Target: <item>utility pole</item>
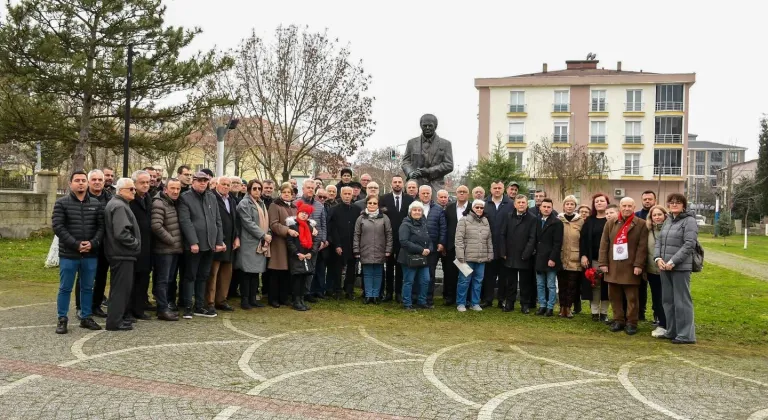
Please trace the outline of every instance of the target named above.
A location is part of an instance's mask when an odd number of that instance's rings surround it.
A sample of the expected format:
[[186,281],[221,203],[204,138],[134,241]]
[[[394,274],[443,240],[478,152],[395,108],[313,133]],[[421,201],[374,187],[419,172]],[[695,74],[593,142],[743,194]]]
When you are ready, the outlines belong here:
[[123,176],[124,178],[128,177],[129,143],[131,116],[131,95],[132,77],[133,55],[133,44],[128,44],[127,65],[126,94],[125,114],[124,119],[124,131],[123,154]]

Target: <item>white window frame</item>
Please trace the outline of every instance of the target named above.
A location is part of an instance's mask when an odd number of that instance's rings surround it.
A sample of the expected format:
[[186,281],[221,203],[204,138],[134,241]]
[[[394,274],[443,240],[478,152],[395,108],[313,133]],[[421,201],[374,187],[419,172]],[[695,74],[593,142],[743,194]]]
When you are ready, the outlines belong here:
[[597,90],[591,90],[590,112],[605,112],[606,108],[606,103],[607,91],[603,89]]
[[[642,101],[643,89],[627,89],[627,93],[626,98],[627,100],[625,110],[631,112],[638,112],[643,110]],[[631,95],[632,99],[630,102],[630,96]]]
[[514,90],[510,92],[509,112],[525,112],[525,91],[519,90]]
[[555,112],[570,112],[570,90],[554,90],[554,106],[553,108]]
[[[513,143],[525,143],[525,123],[520,121],[510,121],[508,124],[508,142]],[[520,128],[519,132],[515,129],[513,133],[513,127]],[[513,141],[513,136],[516,138]]]
[[[602,144],[606,143],[607,135],[607,121],[590,121],[590,143],[596,144],[597,143]],[[599,127],[603,127],[601,131]],[[594,128],[599,128],[597,130]]]
[[[570,129],[568,121],[555,121],[554,123],[553,136],[552,143],[568,143],[570,139],[569,140]],[[558,136],[562,136],[565,135],[565,141],[562,141],[562,138]],[[564,127],[565,133],[562,132]]]
[[525,168],[524,161],[524,154],[523,152],[513,151],[509,151],[508,154],[509,158],[515,161],[517,168],[517,169],[521,170]]
[[739,163],[739,152],[737,151],[730,151],[729,154],[729,163],[733,164],[734,163]]
[[634,120],[625,121],[625,144],[642,144],[642,136],[643,138],[642,129],[642,121]]
[[[624,175],[640,175],[640,171],[641,153],[625,153],[624,160]],[[629,167],[627,164],[629,161]]]

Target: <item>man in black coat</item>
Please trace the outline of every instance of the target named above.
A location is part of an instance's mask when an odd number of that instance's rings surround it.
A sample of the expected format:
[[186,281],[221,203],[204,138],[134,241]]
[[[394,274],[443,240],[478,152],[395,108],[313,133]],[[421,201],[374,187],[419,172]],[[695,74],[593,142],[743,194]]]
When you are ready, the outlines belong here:
[[502,238],[499,257],[503,259],[506,270],[506,276],[504,312],[510,312],[514,310],[514,306],[517,295],[518,281],[520,286],[520,292],[521,312],[527,315],[530,311],[530,302],[536,299],[536,284],[532,269],[533,263],[532,257],[536,246],[537,219],[528,212],[528,197],[521,194],[515,197],[515,210],[508,214],[501,229]]
[[405,194],[403,177],[397,175],[392,178],[391,183],[392,192],[382,196],[380,200],[380,207],[382,212],[388,216],[392,227],[393,235],[393,251],[387,259],[385,275],[385,293],[384,302],[392,301],[394,294],[397,303],[401,303],[401,297],[403,278],[402,266],[397,263],[397,255],[400,249],[399,234],[399,229],[403,220],[408,214],[408,208],[413,201],[413,197]]
[[341,193],[342,202],[331,209],[331,213],[328,222],[328,228],[330,247],[333,254],[333,262],[332,267],[329,271],[334,281],[334,288],[337,300],[341,298],[341,277],[342,271],[346,271],[343,288],[347,299],[354,300],[353,292],[355,279],[356,263],[352,248],[355,226],[360,213],[356,206],[352,204],[353,192],[351,187],[343,187]]
[[152,318],[143,311],[148,310],[155,310],[156,308],[147,306],[148,298],[148,291],[152,267],[151,250],[152,236],[151,223],[152,199],[149,193],[150,187],[150,172],[143,170],[133,172],[132,177],[136,190],[135,199],[130,202],[130,207],[136,219],[141,236],[141,250],[134,265],[134,281],[129,306],[125,317],[131,321],[131,315],[137,319],[148,320]]
[[[104,253],[104,247],[99,247],[99,255],[97,269],[94,284],[92,304],[92,314],[102,318],[106,318],[106,313],[101,309],[101,305],[105,298],[105,293],[109,264]],[[88,195],[93,198],[97,199],[104,209],[113,195],[109,190],[104,187],[104,182],[105,176],[103,171],[96,169],[89,172],[88,177]],[[78,305],[78,309],[80,305],[78,295]]]
[[[536,314],[541,315],[552,316],[557,294],[557,287],[556,272],[562,269],[561,255],[564,229],[563,222],[553,213],[553,204],[551,199],[544,198],[539,207],[541,218],[537,222],[537,239],[535,265],[537,285],[537,293],[540,307]],[[547,298],[545,289],[549,291]]]
[[486,264],[482,288],[482,296],[483,301],[480,306],[484,308],[492,306],[494,297],[494,290],[497,286],[497,279],[499,279],[498,286],[498,303],[499,307],[503,306],[504,295],[506,294],[505,285],[505,268],[503,259],[499,258],[501,245],[503,239],[501,231],[501,227],[508,214],[512,212],[514,208],[513,204],[506,195],[504,189],[504,181],[497,180],[491,183],[491,195],[487,198],[484,213],[488,219],[492,234],[492,239],[494,250],[494,260]]
[[230,312],[235,309],[226,301],[233,272],[234,253],[240,246],[240,240],[238,236],[239,228],[239,221],[236,210],[238,201],[230,195],[232,182],[229,177],[223,176],[218,179],[217,185],[213,193],[217,200],[218,210],[221,220],[224,247],[223,251],[214,253],[210,274],[207,283],[205,299],[208,307]]
[[456,258],[455,243],[455,238],[458,222],[463,216],[469,205],[469,190],[467,186],[461,185],[456,189],[457,201],[449,203],[446,207],[445,213],[447,224],[447,234],[445,255],[441,257],[444,277],[443,282],[443,297],[445,306],[453,306],[457,303],[456,300],[457,285],[459,272],[454,262]]

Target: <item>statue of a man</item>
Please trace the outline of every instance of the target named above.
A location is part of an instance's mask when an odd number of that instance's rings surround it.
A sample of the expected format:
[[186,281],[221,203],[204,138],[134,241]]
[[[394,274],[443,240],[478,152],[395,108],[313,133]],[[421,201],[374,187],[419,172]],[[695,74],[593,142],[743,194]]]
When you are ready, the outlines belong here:
[[402,168],[408,180],[413,179],[421,185],[430,185],[433,190],[433,197],[437,190],[444,189],[444,177],[453,171],[453,163],[452,146],[450,141],[439,137],[435,131],[438,124],[437,118],[430,114],[424,114],[420,120],[422,135],[408,141],[402,162]]

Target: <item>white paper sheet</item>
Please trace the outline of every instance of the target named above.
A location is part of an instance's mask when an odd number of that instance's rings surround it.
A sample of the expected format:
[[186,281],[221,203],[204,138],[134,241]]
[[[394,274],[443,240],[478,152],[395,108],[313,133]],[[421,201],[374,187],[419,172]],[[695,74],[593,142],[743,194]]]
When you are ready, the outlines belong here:
[[468,277],[473,271],[473,269],[466,263],[460,263],[458,259],[454,259],[454,263],[464,276]]

